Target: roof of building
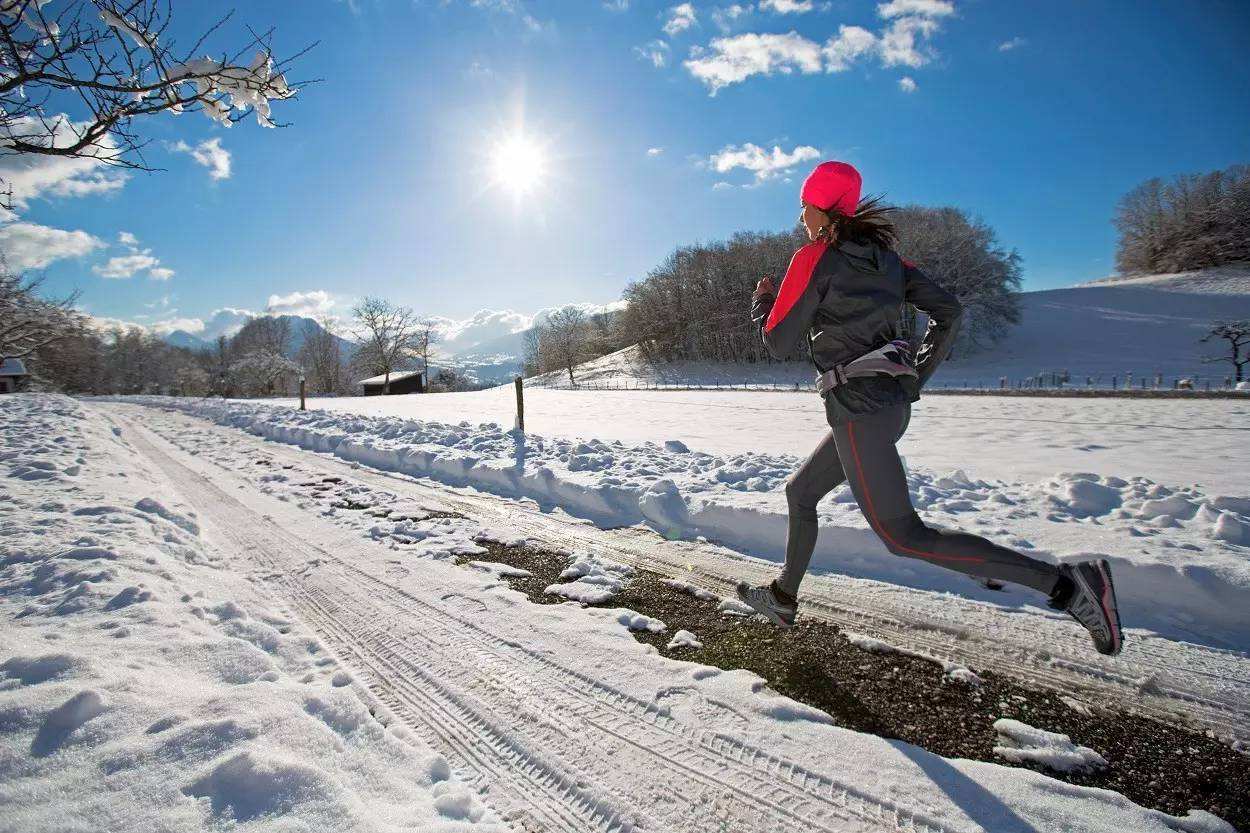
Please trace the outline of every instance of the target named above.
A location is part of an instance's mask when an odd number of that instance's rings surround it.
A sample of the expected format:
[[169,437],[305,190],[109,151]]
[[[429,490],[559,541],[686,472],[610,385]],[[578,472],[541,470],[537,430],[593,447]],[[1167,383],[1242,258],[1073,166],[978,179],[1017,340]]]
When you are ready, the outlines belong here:
[[[417,375],[423,372],[419,370],[411,370],[409,371],[395,371],[390,374],[390,381],[391,383]],[[358,381],[356,385],[383,385],[386,381],[386,375],[384,374]]]
[[17,358],[9,358],[0,363],[0,376],[24,376],[28,374],[23,361]]

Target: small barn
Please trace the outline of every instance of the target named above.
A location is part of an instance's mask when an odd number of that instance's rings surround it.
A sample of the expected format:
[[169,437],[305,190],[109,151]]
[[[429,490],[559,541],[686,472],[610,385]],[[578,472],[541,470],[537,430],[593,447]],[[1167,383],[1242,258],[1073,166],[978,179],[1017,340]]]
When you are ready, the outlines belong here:
[[14,392],[21,389],[25,384],[29,375],[22,360],[15,358],[8,358],[0,362],[0,394]]
[[[394,395],[399,394],[424,393],[426,389],[424,371],[414,370],[412,371],[399,371],[390,373],[389,394]],[[362,380],[357,383],[363,390],[364,396],[383,395],[387,376],[384,374]]]

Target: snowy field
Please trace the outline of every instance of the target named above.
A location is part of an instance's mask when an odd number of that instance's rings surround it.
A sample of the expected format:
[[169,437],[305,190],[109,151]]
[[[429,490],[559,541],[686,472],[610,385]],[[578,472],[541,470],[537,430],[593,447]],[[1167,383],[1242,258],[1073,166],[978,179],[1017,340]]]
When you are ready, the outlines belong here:
[[[1172,485],[1197,484],[1217,492],[1246,491],[1250,483],[1250,400],[1176,400],[970,397],[928,396],[913,406],[912,421],[899,447],[911,464],[937,471],[964,470],[970,477],[1038,481],[1062,471],[1087,471],[1110,476],[1141,476]],[[818,397],[813,392],[687,391],[566,391],[526,388],[526,430],[545,437],[598,439],[631,445],[678,440],[693,449],[723,456],[750,452],[805,457],[829,429]],[[452,423],[514,425],[516,410],[512,386],[469,393],[308,400],[309,409]],[[276,404],[295,407],[297,400],[275,400]]]
[[[377,516],[335,510],[337,476],[310,453],[299,459],[258,455],[254,439],[176,414],[39,394],[0,399],[0,463],[6,500],[0,503],[0,789],[0,828],[7,831],[138,830],[704,831],[708,830],[931,831],[1173,831],[1227,833],[1233,828],[1201,810],[1178,818],[1138,807],[1114,792],[1059,783],[1038,772],[936,756],[915,747],[831,726],[825,714],[770,692],[758,677],[663,658],[628,635],[630,627],[663,631],[664,624],[622,609],[584,609],[575,602],[538,608],[502,583],[498,569],[451,566],[450,559],[511,533],[414,503]],[[307,448],[334,442],[336,455],[393,465],[397,448],[436,471],[509,482],[495,432],[227,404],[163,402]],[[597,489],[603,509],[618,498],[601,465],[610,454],[623,474],[695,453],[566,445],[560,467],[555,440],[534,440],[534,478],[567,484],[570,499]],[[1101,765],[1099,752],[1018,720],[995,723],[1003,759],[1044,761],[1058,769]],[[600,589],[628,580],[629,570],[587,554],[572,559],[564,581]],[[1128,488],[1077,478],[1066,481],[1068,507]],[[644,493],[653,519],[680,509],[663,476]],[[728,492],[771,471],[720,481],[728,462],[704,468],[706,486]],[[1165,527],[1162,534],[1202,540],[1197,528]],[[693,466],[677,478],[694,487]]]
[[[914,504],[935,524],[971,530],[1048,560],[1077,559],[1097,553],[1112,558],[1125,625],[1208,645],[1250,648],[1250,502],[1247,404],[1234,402],[930,398],[921,403],[903,446]],[[509,431],[510,389],[479,393],[327,400],[308,413],[269,404],[171,399],[142,400],[375,467],[535,500],[609,527],[643,523],[671,538],[710,539],[751,555],[779,562],[783,555],[786,514],[784,482],[823,430],[814,397],[806,394],[534,391],[526,410],[529,435],[522,440]],[[928,564],[891,555],[870,530],[845,486],[821,504],[815,570],[982,598],[993,595],[963,577]],[[1040,603],[1040,599],[1010,594],[1007,604]]]

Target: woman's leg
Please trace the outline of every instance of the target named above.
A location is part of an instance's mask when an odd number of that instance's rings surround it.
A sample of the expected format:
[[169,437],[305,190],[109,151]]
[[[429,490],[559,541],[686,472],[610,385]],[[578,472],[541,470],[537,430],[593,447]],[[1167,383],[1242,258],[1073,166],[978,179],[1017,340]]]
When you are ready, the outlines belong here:
[[835,432],[830,431],[799,469],[789,479],[785,490],[788,504],[788,533],[785,564],[775,584],[792,598],[797,595],[799,585],[809,565],[818,533],[817,503],[846,479],[839,455]]
[[895,445],[905,406],[899,406],[854,420],[834,430],[838,453],[859,506],[873,529],[893,553],[923,560],[970,575],[1025,585],[1048,595],[1054,591],[1061,574],[1057,566],[1034,559],[971,534],[940,530],[925,525],[912,507],[904,473]]

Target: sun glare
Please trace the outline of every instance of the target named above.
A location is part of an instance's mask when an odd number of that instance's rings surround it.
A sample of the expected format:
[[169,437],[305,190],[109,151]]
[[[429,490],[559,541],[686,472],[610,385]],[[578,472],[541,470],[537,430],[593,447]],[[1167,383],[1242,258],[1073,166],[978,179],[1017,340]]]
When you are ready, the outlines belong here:
[[497,145],[491,154],[491,164],[494,180],[517,195],[531,191],[540,184],[545,174],[546,165],[543,150],[534,141],[522,136],[515,136]]

